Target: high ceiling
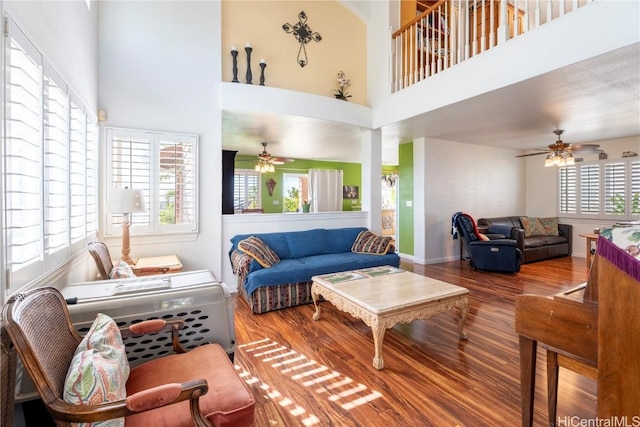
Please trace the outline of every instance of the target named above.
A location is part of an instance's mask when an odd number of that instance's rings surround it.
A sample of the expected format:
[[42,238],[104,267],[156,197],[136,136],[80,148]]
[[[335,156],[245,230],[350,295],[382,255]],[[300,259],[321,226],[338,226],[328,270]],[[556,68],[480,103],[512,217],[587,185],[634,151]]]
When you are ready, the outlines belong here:
[[[563,142],[577,144],[640,135],[640,43],[630,46],[455,104],[386,126],[382,128],[383,164],[397,164],[397,145],[420,137],[521,150],[544,148],[555,141],[554,129],[564,129]],[[269,142],[268,150],[273,156],[312,159],[346,161],[358,161],[361,128],[336,123],[296,116],[241,113],[224,111],[223,116],[223,149],[238,150],[239,154],[256,155],[262,151],[261,141]]]

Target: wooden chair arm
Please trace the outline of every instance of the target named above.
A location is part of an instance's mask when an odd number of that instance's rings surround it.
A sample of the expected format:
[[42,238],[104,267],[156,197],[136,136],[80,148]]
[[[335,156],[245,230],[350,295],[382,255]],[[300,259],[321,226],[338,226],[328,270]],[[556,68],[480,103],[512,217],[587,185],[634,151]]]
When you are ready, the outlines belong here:
[[171,332],[174,351],[178,354],[184,353],[187,351],[180,345],[179,331],[184,325],[184,321],[180,319],[167,320],[159,319],[154,319],[133,324],[125,327],[121,327],[120,331],[123,339],[147,334],[165,332]]
[[200,413],[199,398],[208,392],[208,384],[204,378],[182,383],[174,383],[162,385],[135,393],[125,399],[98,405],[76,405],[57,399],[49,404],[49,408],[56,419],[74,423],[102,421],[144,412],[189,399],[192,419],[196,427],[215,427]]

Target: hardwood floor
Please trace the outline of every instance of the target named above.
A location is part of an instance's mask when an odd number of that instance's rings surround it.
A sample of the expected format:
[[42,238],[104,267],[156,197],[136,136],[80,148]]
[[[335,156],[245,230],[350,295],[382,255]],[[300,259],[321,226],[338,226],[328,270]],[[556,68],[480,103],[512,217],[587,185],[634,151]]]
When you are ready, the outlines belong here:
[[[251,314],[246,304],[238,299],[235,322],[238,347],[235,356],[236,367],[250,387],[257,401],[256,416],[258,426],[515,426],[521,424],[520,405],[518,340],[514,330],[514,298],[521,293],[554,294],[587,281],[586,259],[566,257],[524,265],[518,275],[473,271],[465,260],[424,266],[403,264],[402,268],[465,287],[470,290],[471,307],[465,326],[469,341],[459,341],[456,326],[457,315],[451,311],[432,318],[395,326],[386,332],[383,349],[385,368],[379,372],[372,367],[373,343],[371,330],[361,321],[339,311],[328,302],[322,303],[322,318],[316,322],[312,321],[313,304],[257,315]],[[562,425],[568,425],[569,417],[594,418],[596,414],[596,385],[594,381],[561,368],[558,397],[558,416]],[[534,425],[548,425],[546,397],[545,354],[539,349]]]

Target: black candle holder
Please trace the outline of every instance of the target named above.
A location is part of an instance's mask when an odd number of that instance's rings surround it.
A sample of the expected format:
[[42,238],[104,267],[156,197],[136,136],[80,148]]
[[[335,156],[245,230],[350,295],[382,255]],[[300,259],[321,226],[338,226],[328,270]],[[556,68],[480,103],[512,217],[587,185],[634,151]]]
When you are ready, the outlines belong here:
[[265,79],[264,75],[264,71],[267,64],[266,63],[261,61],[259,65],[260,65],[261,70],[260,79],[260,85],[263,86],[264,86]]
[[246,83],[248,84],[252,84],[252,76],[251,69],[250,60],[252,49],[250,46],[245,46],[245,50],[247,54],[247,62]]
[[235,47],[231,49],[231,53],[233,60],[233,78],[232,82],[239,82],[238,77],[237,59],[238,53],[238,51]]

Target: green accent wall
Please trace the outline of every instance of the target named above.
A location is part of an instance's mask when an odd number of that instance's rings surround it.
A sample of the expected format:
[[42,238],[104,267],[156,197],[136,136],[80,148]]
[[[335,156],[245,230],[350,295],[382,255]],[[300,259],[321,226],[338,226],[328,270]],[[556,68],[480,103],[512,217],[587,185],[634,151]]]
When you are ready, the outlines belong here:
[[[283,173],[300,174],[308,173],[309,169],[343,170],[343,185],[349,185],[358,186],[360,198],[362,195],[362,168],[360,163],[353,163],[309,160],[303,159],[297,159],[293,162],[280,165],[275,165],[275,172],[262,174],[261,179],[261,195],[262,207],[265,213],[282,213],[283,201],[284,200],[283,177]],[[237,156],[235,160],[235,169],[249,169],[253,170],[256,162],[256,156]],[[351,211],[353,206],[361,206],[361,199],[343,199],[343,211]],[[269,195],[266,183],[272,178],[276,183],[272,196]],[[280,204],[273,204],[276,199]]]
[[[397,213],[398,220],[397,225],[399,240],[399,252],[409,255],[414,255],[414,217],[413,198],[414,194],[413,175],[413,142],[399,145],[399,164],[398,168],[399,176],[399,199]],[[407,208],[407,201],[411,201],[411,206]]]

